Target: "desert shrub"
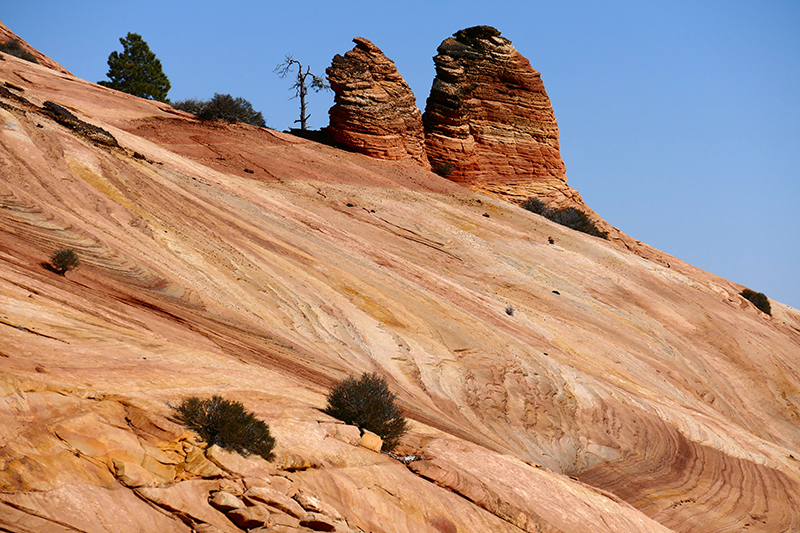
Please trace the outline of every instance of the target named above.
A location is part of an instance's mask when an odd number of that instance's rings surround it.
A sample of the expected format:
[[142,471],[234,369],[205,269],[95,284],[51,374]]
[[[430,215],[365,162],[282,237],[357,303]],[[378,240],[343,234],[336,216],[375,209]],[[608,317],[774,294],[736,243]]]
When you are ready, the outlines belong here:
[[365,373],[359,378],[350,376],[339,382],[332,388],[327,397],[327,405],[324,411],[328,414],[344,422],[372,432],[381,437],[383,441],[383,449],[390,451],[398,444],[400,439],[409,429],[408,423],[401,413],[395,402],[397,396],[389,390],[386,379],[374,373]]
[[201,112],[203,108],[207,102],[199,99],[191,98],[171,103],[173,108],[188,112],[196,115]]
[[177,414],[177,418],[188,428],[196,432],[208,445],[217,445],[224,449],[237,452],[243,455],[256,454],[267,460],[272,460],[275,442],[266,423],[256,418],[254,414],[246,410],[241,402],[227,400],[217,394],[208,400],[192,396],[184,399],[177,407],[173,407]]
[[4,52],[8,54],[33,63],[38,63],[37,59],[30,53],[23,49],[18,41],[12,38],[4,43],[0,43],[0,51]]
[[549,210],[545,203],[538,199],[539,198],[531,197],[526,200],[520,204],[522,208],[534,213],[544,216]]
[[537,198],[531,197],[520,204],[524,209],[543,216],[554,222],[577,231],[605,239],[608,239],[608,234],[596,226],[586,213],[574,207],[570,207],[559,209],[551,208]]
[[66,249],[61,249],[53,253],[50,259],[51,270],[63,276],[67,271],[78,267],[80,262],[76,252],[70,248],[64,248]]
[[213,98],[206,101],[195,99],[188,99],[174,103],[173,107],[194,114],[199,120],[224,120],[230,122],[241,122],[261,127],[266,126],[262,113],[255,111],[251,103],[245,99],[240,97],[235,98],[228,94],[215,93]]
[[767,314],[771,316],[771,306],[768,298],[765,294],[758,292],[752,290],[746,287],[740,294],[746,299],[755,305],[758,309]]
[[587,234],[603,238],[607,238],[607,233],[597,228],[593,221],[582,211],[576,208],[570,207],[555,211],[550,219],[562,225]]

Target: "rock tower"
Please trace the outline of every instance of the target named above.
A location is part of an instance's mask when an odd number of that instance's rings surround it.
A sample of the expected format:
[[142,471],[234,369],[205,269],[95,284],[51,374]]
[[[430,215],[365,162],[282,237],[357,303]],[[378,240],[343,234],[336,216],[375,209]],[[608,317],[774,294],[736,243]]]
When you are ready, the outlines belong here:
[[420,110],[417,106],[415,96],[390,59],[386,57],[380,49],[367,39],[358,37],[353,40],[357,45],[343,56],[337,54],[326,71],[331,87],[335,94],[335,104],[330,110],[330,123],[327,133],[333,140],[353,150],[381,159],[396,160],[413,159],[427,168],[428,164],[424,147],[424,137]]
[[478,26],[462,30],[442,42],[435,57],[436,74],[423,118],[428,158],[435,171],[455,181],[471,183],[482,182],[509,184],[544,178],[566,181],[565,168],[559,149],[559,131],[551,104],[540,75],[499,31],[489,26]]

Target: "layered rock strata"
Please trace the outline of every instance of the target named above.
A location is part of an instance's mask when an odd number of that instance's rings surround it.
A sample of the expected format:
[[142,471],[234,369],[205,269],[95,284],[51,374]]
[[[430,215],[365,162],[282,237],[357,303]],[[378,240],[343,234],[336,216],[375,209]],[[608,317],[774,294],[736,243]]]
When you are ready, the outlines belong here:
[[[85,533],[263,531],[298,533],[315,530],[408,532],[710,533],[799,531],[800,522],[800,312],[773,300],[770,317],[739,295],[743,287],[669,257],[669,269],[438,177],[411,163],[387,163],[248,124],[204,124],[172,111],[166,104],[137,98],[10,57],[0,67],[0,158],[0,531]],[[369,368],[387,377],[413,427],[391,457],[367,448],[358,427],[344,425],[321,412],[331,383]],[[186,435],[169,408],[187,397],[215,394],[241,402],[275,433],[274,461],[223,453]],[[43,111],[48,100],[114,136],[121,148],[99,144]],[[62,277],[41,266],[54,249],[75,248],[82,266]]]
[[648,255],[637,243],[609,224],[586,205],[578,192],[567,184],[565,165],[560,154],[559,131],[555,115],[540,74],[497,29],[487,26],[477,26],[461,30],[442,42],[435,57],[436,74],[423,118],[426,140],[426,152],[433,171],[451,180],[465,184],[474,190],[520,204],[534,197],[553,210],[576,209],[583,213],[607,238],[643,255]]
[[329,110],[330,117],[329,136],[337,142],[351,149],[380,159],[397,160],[413,159],[427,168],[421,113],[416,104],[415,96],[391,60],[386,57],[380,49],[367,39],[358,37],[353,40],[357,45],[343,56],[337,54],[326,71],[331,87],[335,94],[335,105]]
[[436,74],[423,118],[426,135],[427,154],[434,170],[452,180],[466,183],[483,182],[507,184],[545,178],[566,181],[564,164],[560,156],[559,132],[554,113],[540,75],[499,31],[489,26],[478,26],[462,30],[442,42],[435,57]]

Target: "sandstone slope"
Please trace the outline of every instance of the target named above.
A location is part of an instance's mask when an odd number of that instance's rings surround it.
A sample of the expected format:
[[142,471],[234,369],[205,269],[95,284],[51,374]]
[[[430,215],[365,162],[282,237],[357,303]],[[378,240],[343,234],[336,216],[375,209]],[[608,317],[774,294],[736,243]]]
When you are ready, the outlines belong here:
[[[137,99],[40,66],[9,58],[0,64],[0,379],[0,528],[9,531],[237,531],[261,522],[278,531],[462,532],[794,531],[800,528],[800,412],[800,312],[776,302],[769,318],[738,295],[742,287],[672,258],[664,266],[434,175],[413,162],[380,161],[250,125],[203,124],[160,103]],[[321,413],[327,387],[336,379],[366,370],[386,375],[413,424],[400,452],[418,457],[407,464],[359,446],[359,433]],[[279,443],[272,463],[205,448],[172,421],[170,407],[188,394],[221,394],[240,401],[269,423]],[[83,264],[61,277],[41,267],[53,249],[75,247]],[[44,107],[51,100],[74,115],[75,121],[58,121]]]

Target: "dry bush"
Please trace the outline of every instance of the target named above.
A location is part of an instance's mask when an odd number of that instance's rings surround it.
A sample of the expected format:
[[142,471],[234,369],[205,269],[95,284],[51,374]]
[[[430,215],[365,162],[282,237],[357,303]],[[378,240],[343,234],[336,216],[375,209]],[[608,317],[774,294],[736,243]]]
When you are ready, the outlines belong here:
[[608,233],[598,228],[585,212],[573,207],[569,207],[560,209],[556,209],[549,207],[543,202],[536,198],[532,197],[524,201],[521,205],[524,209],[543,216],[554,222],[574,230],[605,239],[608,239]]
[[764,293],[756,292],[746,287],[740,294],[754,305],[760,310],[766,314],[771,315],[771,306],[768,297]]
[[198,433],[203,440],[210,445],[217,445],[224,449],[237,452],[243,455],[256,454],[269,461],[274,457],[272,451],[275,445],[275,440],[270,433],[269,426],[264,422],[256,418],[254,414],[246,410],[241,402],[227,400],[217,394],[208,400],[192,396],[184,399],[178,407],[173,407],[177,414],[177,418],[188,428]]
[[64,248],[66,249],[61,249],[53,253],[50,259],[50,270],[63,276],[67,271],[78,267],[80,262],[76,252],[70,248]]
[[192,113],[200,120],[224,120],[230,122],[240,122],[262,127],[266,126],[262,113],[255,111],[251,103],[245,99],[240,97],[235,98],[228,94],[215,93],[213,98],[206,101],[192,98],[176,102],[172,104],[174,108]]
[[386,379],[374,373],[365,373],[359,378],[350,376],[339,382],[329,392],[327,399],[326,413],[344,422],[375,433],[383,439],[383,450],[390,451],[398,444],[400,439],[409,429],[408,423],[401,413],[395,402],[397,396],[389,390]]
[[0,52],[4,52],[27,61],[38,64],[37,58],[22,48],[20,42],[12,38],[4,43],[0,43]]

